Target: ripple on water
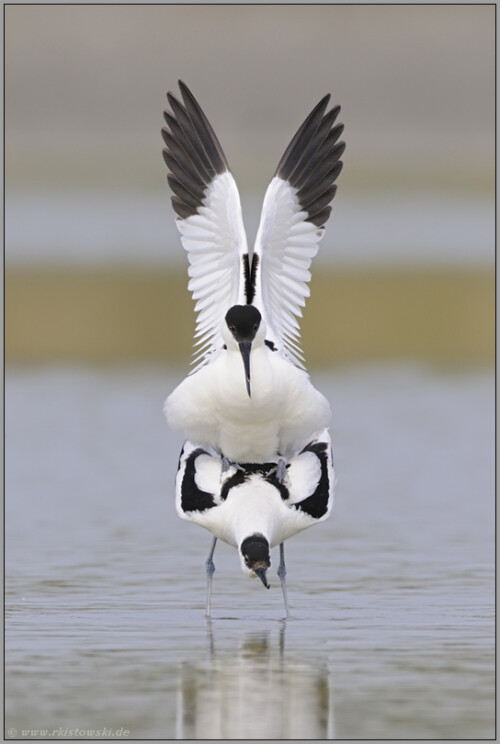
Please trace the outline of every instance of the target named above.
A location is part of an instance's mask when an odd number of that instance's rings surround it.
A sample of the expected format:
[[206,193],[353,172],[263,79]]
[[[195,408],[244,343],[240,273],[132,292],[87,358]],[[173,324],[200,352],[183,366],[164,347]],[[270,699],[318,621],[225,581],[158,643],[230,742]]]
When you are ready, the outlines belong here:
[[[8,370],[6,393],[6,724],[17,729],[129,729],[133,738],[390,738],[486,738],[494,736],[493,432],[493,375],[485,373],[452,376],[410,367],[369,367],[315,376],[317,385],[329,395],[335,415],[333,437],[338,486],[333,518],[286,543],[287,577],[293,619],[285,623],[279,580],[273,575],[269,592],[242,575],[234,549],[217,545],[212,622],[206,623],[204,562],[210,546],[210,534],[175,517],[172,484],[181,441],[169,433],[161,415],[161,401],[177,380],[155,369],[95,371],[80,369]],[[274,550],[272,573],[279,563]]]

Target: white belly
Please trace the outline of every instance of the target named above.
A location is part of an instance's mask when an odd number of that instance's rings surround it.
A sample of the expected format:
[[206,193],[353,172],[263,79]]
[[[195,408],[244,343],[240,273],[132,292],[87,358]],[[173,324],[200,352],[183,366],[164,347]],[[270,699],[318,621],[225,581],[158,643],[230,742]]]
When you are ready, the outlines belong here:
[[211,446],[235,462],[260,462],[274,460],[278,455],[289,456],[298,442],[306,439],[329,423],[329,407],[327,401],[311,384],[306,374],[266,348],[258,348],[251,352],[251,399],[247,393],[242,359],[238,352],[222,352],[215,361],[184,380],[166,400],[165,411],[169,425],[174,429],[180,430],[193,442]]

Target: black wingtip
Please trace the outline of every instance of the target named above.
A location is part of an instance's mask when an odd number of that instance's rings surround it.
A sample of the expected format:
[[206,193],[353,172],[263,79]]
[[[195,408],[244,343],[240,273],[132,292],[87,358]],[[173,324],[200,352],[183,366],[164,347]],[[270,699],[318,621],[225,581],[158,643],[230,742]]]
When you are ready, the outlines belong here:
[[217,175],[229,170],[222,148],[205,114],[186,84],[180,78],[178,82],[182,98],[182,102],[169,90],[166,95],[171,111],[165,111],[164,116],[167,127],[162,129],[162,136],[166,146],[163,156],[171,175],[169,182],[176,195],[172,200],[173,207],[178,216],[184,219],[197,213],[204,202],[206,189]]
[[192,98],[194,98],[194,97],[189,88],[183,81],[179,79],[178,81],[178,85],[181,92],[182,96],[187,95]]
[[176,102],[178,104],[179,102],[175,95],[169,91],[166,95],[168,103],[169,103],[171,107],[175,106]]
[[324,225],[331,211],[327,206],[335,194],[334,183],[342,169],[341,157],[345,149],[345,143],[338,140],[343,130],[343,124],[334,124],[341,109],[340,105],[335,105],[330,111],[326,110],[331,97],[328,93],[321,99],[301,125],[292,139],[279,163],[275,175],[289,182],[292,187],[296,189],[301,209],[308,214],[307,220],[320,227]]
[[179,80],[179,85],[185,108],[198,137],[209,159],[215,175],[225,172],[230,170],[222,148],[212,127],[197,100],[187,86]]
[[289,180],[300,161],[307,152],[307,145],[311,142],[311,138],[315,135],[323,119],[331,94],[327,94],[319,101],[303,122],[293,137],[285,151],[279,163],[275,174],[285,180]]

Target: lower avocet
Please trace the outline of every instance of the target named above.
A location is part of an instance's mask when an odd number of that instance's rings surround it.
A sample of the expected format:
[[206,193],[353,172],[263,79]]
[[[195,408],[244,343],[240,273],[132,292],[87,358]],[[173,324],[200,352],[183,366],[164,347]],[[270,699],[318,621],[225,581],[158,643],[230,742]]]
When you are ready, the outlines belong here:
[[215,535],[207,562],[207,618],[211,611],[212,576],[215,570],[213,558],[217,538],[238,549],[242,570],[251,577],[258,576],[264,585],[268,588],[267,571],[271,564],[270,550],[277,545],[281,546],[278,573],[282,587],[287,618],[289,614],[285,579],[284,542],[295,534],[328,518],[333,505],[335,480],[330,437],[326,428],[305,445],[303,449],[289,460],[284,478],[280,480],[277,475],[275,462],[232,465],[223,472],[223,463],[219,455],[187,441],[182,449],[176,481],[176,506],[179,516],[194,522]]

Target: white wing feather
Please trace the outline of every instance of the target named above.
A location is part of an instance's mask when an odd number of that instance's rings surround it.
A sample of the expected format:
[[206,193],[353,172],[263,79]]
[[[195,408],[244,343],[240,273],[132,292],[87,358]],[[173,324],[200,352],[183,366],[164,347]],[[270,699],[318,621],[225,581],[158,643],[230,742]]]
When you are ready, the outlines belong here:
[[260,257],[255,303],[262,313],[268,329],[268,336],[294,363],[303,368],[303,357],[297,342],[300,334],[296,316],[301,316],[305,300],[310,294],[308,283],[311,276],[309,270],[312,258],[316,255],[324,230],[307,221],[308,214],[301,209],[296,191],[289,182],[274,176],[266,192],[254,250]]
[[195,309],[198,314],[195,335],[198,352],[193,363],[200,362],[193,371],[206,362],[207,358],[222,346],[221,323],[228,309],[242,298],[244,284],[242,256],[247,252],[247,243],[243,224],[238,190],[231,173],[226,172],[216,176],[208,188],[203,203],[197,213],[185,219],[177,218],[176,222],[181,235],[182,244],[188,255],[190,280],[188,286],[196,303]]
[[302,316],[302,308],[310,292],[308,285],[311,276],[309,270],[312,258],[316,255],[331,208],[329,204],[337,191],[334,183],[342,168],[341,156],[345,148],[338,140],[343,130],[343,124],[334,125],[340,109],[338,105],[325,114],[329,99],[328,94],[314,108],[291,140],[267,189],[255,245],[252,268],[255,284],[255,302],[263,315],[270,339],[283,354],[299,367],[304,368],[299,341],[300,332],[297,317]]

